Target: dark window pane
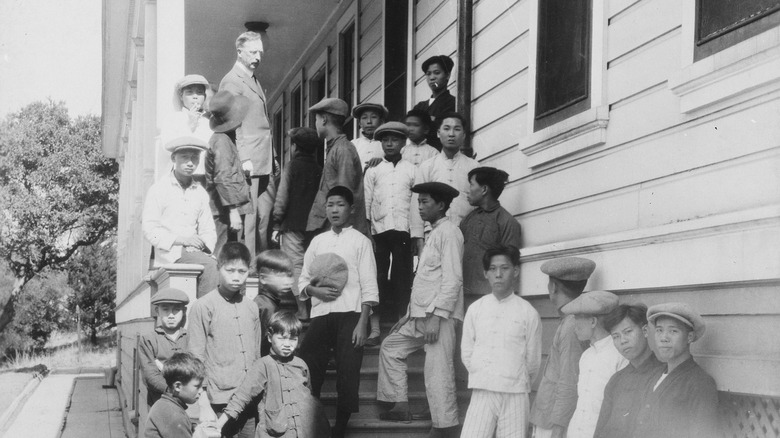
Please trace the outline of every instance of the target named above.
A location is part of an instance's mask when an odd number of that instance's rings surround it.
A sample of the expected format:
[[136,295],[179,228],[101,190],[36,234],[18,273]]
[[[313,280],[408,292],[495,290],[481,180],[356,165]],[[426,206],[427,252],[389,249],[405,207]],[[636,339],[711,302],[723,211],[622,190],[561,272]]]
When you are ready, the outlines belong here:
[[[353,102],[355,82],[354,78],[355,58],[354,53],[355,27],[353,23],[342,32],[340,36],[340,98],[346,102],[351,107]],[[351,141],[354,129],[354,120],[352,120],[344,126],[344,132]]]
[[698,60],[729,47],[780,24],[780,0],[697,0],[696,7],[696,42],[694,60]]
[[389,120],[401,120],[406,111],[407,80],[406,76],[407,68],[408,2],[388,2],[385,7],[385,54],[384,58],[385,78],[384,103],[389,112]]
[[590,62],[591,0],[541,0],[539,7],[539,22],[535,117],[539,120],[553,115],[577,103],[588,99],[590,84]]
[[291,127],[297,127],[302,126],[302,119],[301,102],[302,98],[301,93],[301,87],[299,86],[292,91],[291,96]]

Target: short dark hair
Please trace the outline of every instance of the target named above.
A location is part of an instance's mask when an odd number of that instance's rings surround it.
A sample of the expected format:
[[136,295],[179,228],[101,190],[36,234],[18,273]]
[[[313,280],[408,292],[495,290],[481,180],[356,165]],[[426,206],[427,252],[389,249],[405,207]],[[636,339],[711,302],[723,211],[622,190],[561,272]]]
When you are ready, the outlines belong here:
[[461,114],[457,112],[449,112],[444,114],[437,117],[436,122],[436,130],[440,129],[445,119],[452,118],[460,120],[461,123],[466,134],[469,134],[469,123],[465,117]]
[[405,114],[404,120],[410,117],[414,117],[418,118],[425,127],[429,130],[432,128],[432,122],[429,114],[425,111],[417,109],[412,109]]
[[235,261],[242,261],[248,266],[250,265],[252,257],[249,250],[243,243],[237,242],[228,242],[223,245],[217,258],[217,265],[220,267],[228,263]]
[[498,199],[501,194],[508,179],[508,175],[506,172],[496,169],[496,170],[481,168],[476,168],[469,171],[467,180],[471,181],[472,175],[479,186],[486,186],[489,188],[490,192],[495,199]]
[[202,361],[189,353],[184,352],[174,354],[164,363],[162,373],[168,387],[172,388],[175,382],[179,382],[186,384],[195,379],[203,380],[206,374],[205,367]]
[[622,304],[607,314],[603,316],[603,327],[609,332],[622,321],[627,317],[638,326],[641,327],[647,324],[647,306],[640,303],[634,305]]
[[484,252],[482,260],[483,267],[486,272],[489,269],[492,258],[498,256],[506,256],[510,261],[512,265],[516,267],[520,265],[520,256],[518,248],[511,245],[501,245],[495,246],[489,248]]
[[444,203],[444,208],[443,213],[445,213],[449,210],[452,200],[450,198],[443,194],[426,192],[423,192],[419,194],[425,193],[429,195],[433,200],[433,201],[437,203],[442,202]]
[[582,280],[562,280],[554,277],[550,277],[550,280],[558,284],[561,288],[564,294],[569,298],[574,299],[580,296],[584,290],[587,284],[588,279]]
[[340,196],[344,198],[350,205],[354,205],[354,196],[352,192],[349,188],[342,186],[335,186],[328,191],[326,196],[326,200],[332,196]]
[[275,271],[292,274],[293,268],[293,262],[289,255],[283,251],[278,249],[264,250],[256,257],[255,262],[256,268],[258,271],[263,268]]
[[322,140],[319,138],[315,129],[307,127],[298,127],[288,130],[288,136],[291,142],[297,146],[299,151],[310,154],[316,151],[318,147],[322,144]]
[[302,330],[302,324],[298,318],[290,311],[277,311],[269,318],[268,325],[266,332],[269,337],[275,334],[283,334],[288,333],[292,336],[296,337],[299,336]]

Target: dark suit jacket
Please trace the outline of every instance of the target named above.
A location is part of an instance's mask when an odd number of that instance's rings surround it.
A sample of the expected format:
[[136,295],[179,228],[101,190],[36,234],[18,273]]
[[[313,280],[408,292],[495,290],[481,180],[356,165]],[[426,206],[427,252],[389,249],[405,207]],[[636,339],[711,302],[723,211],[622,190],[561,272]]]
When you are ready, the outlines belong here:
[[206,189],[210,196],[212,215],[229,214],[229,207],[238,206],[240,214],[247,214],[253,211],[253,205],[250,201],[250,187],[247,182],[241,167],[241,163],[236,146],[228,135],[224,133],[214,133],[209,141],[210,149],[205,153]]
[[272,173],[272,155],[271,132],[266,103],[266,97],[258,82],[237,62],[221,81],[219,89],[226,90],[235,95],[242,95],[248,98],[251,104],[245,119],[237,131],[237,145],[241,161],[251,160],[253,167],[253,176],[268,175]]
[[456,111],[456,98],[450,94],[449,90],[445,90],[440,96],[436,98],[431,105],[428,100],[421,101],[416,104],[413,109],[425,111],[431,116],[433,126],[427,137],[427,142],[438,150],[441,150],[441,144],[438,138],[436,126],[438,122],[438,117],[446,113],[452,112]]

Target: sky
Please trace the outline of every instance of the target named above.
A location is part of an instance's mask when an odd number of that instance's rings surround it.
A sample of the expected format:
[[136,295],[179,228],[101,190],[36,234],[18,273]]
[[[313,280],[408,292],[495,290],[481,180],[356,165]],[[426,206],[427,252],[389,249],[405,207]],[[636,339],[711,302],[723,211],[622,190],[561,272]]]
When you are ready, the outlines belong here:
[[88,114],[100,115],[101,107],[102,56],[101,51],[101,0],[0,0],[0,118],[34,101],[50,98],[56,101],[65,101],[72,117]]

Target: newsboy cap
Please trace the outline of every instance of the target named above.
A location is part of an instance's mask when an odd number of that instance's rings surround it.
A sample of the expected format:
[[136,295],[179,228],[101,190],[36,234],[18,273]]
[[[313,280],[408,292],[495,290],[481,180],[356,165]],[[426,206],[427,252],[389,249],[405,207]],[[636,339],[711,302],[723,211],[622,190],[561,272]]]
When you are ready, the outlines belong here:
[[608,313],[618,307],[618,298],[615,294],[605,291],[590,291],[583,293],[578,297],[562,307],[561,310],[563,313],[575,315],[603,315]]
[[181,93],[181,90],[186,87],[192,85],[202,85],[205,87],[209,87],[209,82],[204,76],[196,74],[191,74],[183,77],[176,82],[175,88],[178,93]]
[[449,200],[450,201],[458,196],[460,192],[456,189],[444,183],[438,182],[427,182],[425,183],[417,184],[410,190],[415,193],[424,193]]
[[541,271],[551,277],[566,281],[578,281],[587,280],[596,268],[596,263],[588,259],[577,257],[566,257],[548,261],[542,264]]
[[214,95],[209,104],[209,109],[211,113],[210,122],[210,127],[214,132],[219,133],[229,132],[241,125],[247,114],[251,103],[248,98],[242,95],[235,95],[223,89]]
[[321,287],[331,287],[341,292],[348,282],[348,267],[345,260],[340,256],[334,253],[324,253],[315,257],[310,266],[309,270],[312,279],[310,283],[314,286]]
[[671,302],[655,305],[650,307],[647,312],[647,318],[650,323],[654,325],[657,318],[664,316],[673,318],[682,322],[693,330],[694,334],[694,341],[702,337],[705,331],[705,324],[704,319],[687,304],[679,302]]
[[185,305],[189,303],[189,298],[186,293],[178,289],[172,288],[166,288],[164,289],[158,290],[151,300],[151,304],[156,305],[165,303],[180,304]]
[[314,113],[330,113],[339,116],[348,117],[350,113],[348,104],[343,100],[336,98],[323,98],[321,101],[310,107],[308,111]]
[[389,112],[387,108],[380,104],[374,103],[361,103],[353,108],[352,112],[352,116],[357,119],[361,118],[361,114],[367,110],[372,110],[378,113],[383,120],[387,118]]
[[429,66],[434,63],[438,64],[445,70],[447,74],[450,74],[454,66],[454,62],[449,56],[443,55],[435,55],[425,60],[422,65],[422,69],[423,73],[426,73]]
[[408,128],[405,124],[400,122],[392,121],[393,122],[388,122],[381,125],[375,130],[374,135],[374,140],[382,140],[383,135],[392,133],[407,138],[408,136]]
[[165,149],[172,154],[180,150],[191,149],[202,151],[209,149],[207,143],[200,139],[196,137],[192,136],[181,136],[175,138],[171,140],[165,144]]

